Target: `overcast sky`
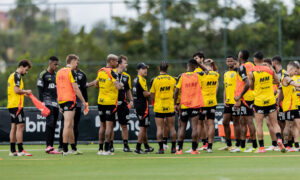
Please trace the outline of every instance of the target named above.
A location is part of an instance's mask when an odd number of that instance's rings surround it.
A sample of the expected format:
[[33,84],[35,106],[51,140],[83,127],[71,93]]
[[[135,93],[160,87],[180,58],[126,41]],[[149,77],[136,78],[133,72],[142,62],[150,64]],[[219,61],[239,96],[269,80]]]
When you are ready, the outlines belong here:
[[[90,30],[96,22],[101,21],[106,21],[109,25],[110,19],[110,6],[107,2],[113,1],[114,2],[119,2],[122,0],[85,0],[87,2],[93,2],[88,4],[76,4],[58,5],[57,8],[64,8],[68,9],[71,22],[71,27],[77,29],[84,25],[87,30]],[[117,3],[112,5],[112,15],[117,16],[136,17],[136,12],[132,10],[127,9],[124,3]],[[16,0],[0,0],[0,11],[6,11],[15,6],[9,6],[6,4],[13,4]],[[49,0],[47,1],[51,3],[56,3],[54,2],[63,3],[68,3],[77,2],[81,3],[85,1],[83,0]],[[239,3],[246,8],[251,6],[251,0],[235,0]],[[293,3],[292,4],[292,0],[281,0],[291,8]],[[33,2],[42,2],[47,0],[37,0],[33,0]],[[39,5],[40,8],[46,8],[46,5]],[[101,4],[92,4],[95,2],[101,2]],[[223,5],[224,0],[219,0]],[[55,8],[52,5],[51,8]]]

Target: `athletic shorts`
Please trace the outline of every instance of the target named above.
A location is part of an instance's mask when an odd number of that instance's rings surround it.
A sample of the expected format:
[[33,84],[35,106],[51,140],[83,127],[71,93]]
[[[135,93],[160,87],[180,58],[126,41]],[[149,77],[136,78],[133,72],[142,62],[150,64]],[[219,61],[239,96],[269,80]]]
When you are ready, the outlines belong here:
[[121,105],[118,105],[117,110],[117,118],[120,124],[123,125],[127,125],[129,120],[129,110],[127,104],[123,102]]
[[72,111],[76,108],[76,104],[73,103],[75,102],[69,101],[61,104],[59,104],[60,108],[64,111],[62,112],[68,111]]
[[240,116],[240,108],[236,109],[235,111],[234,106],[233,104],[228,104],[228,107],[224,106],[224,114],[231,114],[233,116]]
[[253,107],[252,109],[254,101],[245,101],[246,103],[245,105],[243,101],[241,103],[240,111],[240,115],[243,116],[253,116]]
[[294,112],[298,110],[291,110],[289,111],[283,112],[283,119],[289,121],[293,121],[295,117],[296,112]]
[[115,105],[99,105],[98,103],[98,110],[100,118],[100,121],[103,122],[110,121],[115,122],[116,118],[116,111],[117,109]]
[[190,119],[188,118],[192,118],[195,117],[199,115],[199,110],[201,109],[197,108],[190,108],[188,109],[180,109],[180,118],[182,122],[186,122]]
[[21,109],[18,115],[17,116],[18,108],[9,108],[8,110],[10,114],[11,118],[11,123],[19,124],[24,123],[25,123],[25,118],[23,108]]
[[278,120],[283,121],[285,121],[286,118],[284,117],[286,116],[284,111],[283,113],[283,108],[282,110],[281,106],[279,106],[279,112],[277,116]]
[[59,108],[47,105],[46,107],[50,110],[50,112],[49,116],[46,117],[46,125],[51,127],[54,128],[56,127],[57,119],[58,121],[59,112]]
[[254,111],[255,113],[267,115],[277,110],[277,108],[275,104],[274,105],[266,106],[258,106],[254,105]]
[[136,112],[137,118],[139,122],[139,127],[148,127],[150,126],[149,109],[146,104],[141,104],[137,103],[135,104],[136,110]]
[[155,117],[158,118],[165,118],[175,116],[175,112],[171,112],[173,113],[155,113]]
[[300,117],[300,112],[297,108],[296,110],[291,110],[291,114],[294,120],[295,119],[299,119]]
[[200,111],[199,120],[205,120],[205,117],[207,117],[207,119],[211,119],[214,120],[215,118],[216,106],[212,106],[214,107],[204,107],[200,108]]

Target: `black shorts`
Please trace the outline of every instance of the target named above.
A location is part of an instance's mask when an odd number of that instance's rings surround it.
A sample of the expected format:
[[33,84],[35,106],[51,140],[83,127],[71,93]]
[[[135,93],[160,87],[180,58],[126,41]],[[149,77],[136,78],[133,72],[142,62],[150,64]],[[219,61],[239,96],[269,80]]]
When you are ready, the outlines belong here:
[[46,125],[51,127],[54,128],[56,127],[57,122],[59,114],[59,108],[47,105],[46,107],[50,110],[50,115],[46,117]]
[[275,104],[274,105],[266,106],[258,106],[254,105],[254,109],[255,113],[267,115],[277,110],[277,108]]
[[136,110],[137,119],[139,120],[139,127],[149,127],[150,125],[149,110],[149,109],[146,104],[137,104],[139,103],[135,104]]
[[76,107],[76,103],[72,102],[73,101],[70,101],[60,104],[59,105],[63,112],[68,111],[74,111]]
[[283,114],[283,120],[292,121],[294,120],[296,112],[294,111],[296,110],[292,110],[284,112],[283,112],[282,116]]
[[246,103],[245,105],[243,101],[241,103],[240,111],[240,115],[243,116],[253,116],[253,107],[252,109],[254,101],[245,101]]
[[155,117],[158,118],[165,118],[175,116],[175,112],[171,112],[173,113],[155,113]]
[[299,119],[300,117],[300,113],[299,109],[295,109],[297,110],[291,110],[291,114],[293,118],[294,119]]
[[123,125],[127,125],[129,120],[129,110],[127,104],[123,102],[121,105],[118,105],[117,110],[117,118],[120,124]]
[[234,108],[234,105],[232,104],[228,104],[228,107],[224,106],[224,114],[231,114],[233,116],[240,116],[240,109],[239,107],[236,111]]
[[199,116],[199,110],[201,109],[197,108],[190,108],[188,109],[180,109],[180,119],[182,122],[186,122],[190,119],[188,118],[192,118],[198,116]]
[[205,117],[207,117],[207,119],[211,119],[214,120],[215,118],[216,106],[212,106],[214,107],[202,107],[200,110],[199,120],[205,120]]
[[279,106],[279,112],[277,116],[277,119],[281,121],[285,121],[285,112],[283,112],[283,108],[282,110],[281,106]]
[[10,114],[11,118],[11,123],[19,124],[24,123],[25,123],[25,118],[23,108],[21,109],[18,115],[17,116],[18,108],[9,108],[8,110]]
[[100,118],[100,121],[103,122],[110,121],[115,122],[116,118],[116,113],[117,107],[114,105],[99,105],[98,103],[98,110]]

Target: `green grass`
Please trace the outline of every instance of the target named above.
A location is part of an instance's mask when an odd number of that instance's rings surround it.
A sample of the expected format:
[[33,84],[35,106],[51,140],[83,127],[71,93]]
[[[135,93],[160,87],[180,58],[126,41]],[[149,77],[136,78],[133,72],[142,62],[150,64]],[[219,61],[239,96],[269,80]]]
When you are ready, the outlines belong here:
[[[118,180],[123,179],[139,179],[143,180],[170,179],[172,180],[177,179],[183,180],[196,179],[218,179],[222,180],[233,179],[299,179],[300,173],[300,153],[289,153],[283,154],[279,152],[268,152],[264,154],[244,153],[238,153],[234,154],[227,152],[221,152],[216,149],[225,145],[218,142],[214,144],[214,152],[211,154],[204,152],[198,155],[192,155],[188,154],[180,155],[171,155],[168,149],[167,154],[161,155],[156,155],[155,153],[144,155],[135,155],[132,153],[125,153],[121,152],[122,144],[115,144],[116,152],[114,156],[100,156],[96,155],[98,145],[79,145],[79,149],[85,153],[82,155],[71,155],[63,157],[60,155],[48,155],[43,150],[45,146],[39,145],[24,145],[29,152],[33,153],[33,157],[9,157],[8,154],[9,145],[0,145],[0,179],[60,179],[82,179],[114,179]],[[191,143],[184,143],[185,150],[191,147]],[[269,145],[270,143],[267,137],[265,145]],[[130,144],[132,150],[136,144]],[[157,144],[151,144],[157,150]],[[251,143],[246,145],[250,147]]]

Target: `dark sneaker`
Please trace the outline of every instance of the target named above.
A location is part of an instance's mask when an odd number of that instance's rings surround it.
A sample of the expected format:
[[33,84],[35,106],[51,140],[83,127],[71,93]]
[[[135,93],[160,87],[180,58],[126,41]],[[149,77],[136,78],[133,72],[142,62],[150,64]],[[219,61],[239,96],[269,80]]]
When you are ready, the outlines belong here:
[[123,150],[123,152],[132,152],[129,147],[124,147]]
[[154,151],[154,148],[152,147],[148,147],[150,148],[145,149],[145,153],[149,153]]
[[139,150],[135,149],[134,152],[136,154],[144,154],[146,153],[142,150]]

